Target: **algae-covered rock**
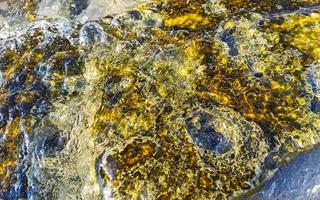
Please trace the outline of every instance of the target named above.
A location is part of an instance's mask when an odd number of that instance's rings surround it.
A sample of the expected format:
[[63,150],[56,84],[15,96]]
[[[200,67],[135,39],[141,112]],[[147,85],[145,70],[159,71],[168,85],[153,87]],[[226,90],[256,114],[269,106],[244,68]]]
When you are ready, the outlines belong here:
[[[35,199],[235,199],[254,193],[282,165],[299,153],[319,144],[320,115],[318,70],[319,66],[319,14],[318,1],[237,1],[211,0],[205,1],[155,0],[144,3],[137,1],[120,9],[124,13],[105,16],[95,21],[86,21],[85,15],[94,6],[93,1],[71,1],[65,2],[72,21],[45,21],[35,18],[20,28],[22,32],[14,36],[10,34],[0,42],[0,198],[7,199],[25,198]],[[30,11],[36,18],[36,6],[29,6]],[[47,1],[39,1],[40,8],[45,10]],[[137,5],[133,10],[131,4]]]

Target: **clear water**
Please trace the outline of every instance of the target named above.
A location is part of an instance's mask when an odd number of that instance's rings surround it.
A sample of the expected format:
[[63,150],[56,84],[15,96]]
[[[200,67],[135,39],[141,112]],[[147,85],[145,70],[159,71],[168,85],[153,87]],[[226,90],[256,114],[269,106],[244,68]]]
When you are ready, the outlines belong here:
[[[237,199],[239,194],[253,190],[258,193],[246,198],[254,200],[320,199],[318,149],[300,155],[286,166],[278,166],[270,160],[272,167],[268,170],[264,162],[268,155],[283,150],[263,137],[262,125],[249,120],[250,116],[240,116],[236,109],[215,107],[209,102],[210,112],[203,108],[194,109],[202,103],[190,98],[193,107],[186,109],[179,102],[188,98],[186,94],[191,94],[194,80],[205,73],[203,63],[199,64],[194,52],[195,46],[188,38],[197,34],[201,35],[200,40],[205,44],[205,38],[214,38],[222,44],[221,52],[229,52],[232,61],[237,62],[241,59],[258,63],[251,66],[250,72],[258,79],[264,75],[254,72],[261,61],[259,49],[272,47],[272,42],[266,40],[254,23],[261,18],[273,18],[264,14],[259,15],[252,11],[249,19],[241,18],[240,31],[234,34],[224,30],[234,22],[227,17],[216,24],[217,31],[208,29],[204,34],[199,30],[193,31],[192,22],[199,26],[206,26],[205,20],[194,14],[191,19],[177,18],[166,23],[168,28],[172,22],[174,28],[164,31],[163,41],[169,35],[186,41],[173,44],[160,43],[161,33],[153,32],[156,28],[163,29],[164,23],[159,10],[147,11],[141,21],[138,9],[149,0],[46,0],[32,1],[34,5],[26,6],[26,0],[0,0],[0,57],[4,58],[11,48],[13,61],[0,60],[0,89],[7,88],[0,91],[0,122],[8,121],[8,125],[1,132],[1,145],[8,144],[8,149],[18,154],[7,159],[14,159],[16,164],[8,164],[7,171],[8,177],[15,174],[8,187],[1,184],[0,199],[29,199],[33,200],[50,199],[153,199],[153,193],[138,184],[139,193],[116,196],[106,177],[112,179],[116,176],[114,162],[106,163],[112,153],[124,151],[125,147],[142,141],[149,141],[151,136],[141,130],[153,130],[149,114],[151,105],[163,103],[167,97],[168,102],[177,107],[177,115],[171,116],[167,126],[178,127],[173,137],[180,137],[180,125],[187,127],[189,134],[186,140],[200,148],[196,158],[206,158],[204,168],[214,164],[210,163],[211,153],[222,163],[236,164],[228,159],[231,151],[238,152],[237,156],[242,159],[240,150],[246,147],[243,143],[256,139],[256,143],[248,145],[257,157],[252,157],[254,175],[246,185],[249,189],[235,191],[228,197]],[[320,90],[319,61],[314,61],[305,73],[310,91],[316,98]],[[119,102],[127,105],[114,112],[127,112],[126,116],[116,115],[123,132],[118,131],[114,125],[102,128],[101,122],[109,116],[106,107],[111,108]],[[219,15],[227,9],[216,0],[202,6],[213,15]],[[302,147],[299,151],[303,151],[318,143],[316,135],[301,145],[293,136],[291,142]],[[311,101],[312,119],[319,117],[320,109],[318,98]],[[291,56],[304,57],[297,49],[285,51]],[[45,59],[37,62],[37,51],[43,52]],[[128,102],[122,99],[118,91],[126,91]],[[286,62],[287,58],[279,59],[277,54],[271,62]],[[261,186],[257,180],[263,176],[263,181],[271,178],[274,173],[273,178]],[[137,68],[137,76],[131,74],[130,64]],[[139,112],[130,112],[125,109],[138,106]],[[16,71],[10,74],[10,70],[1,70],[10,65]],[[119,70],[125,78],[119,81],[116,75]],[[153,94],[152,84],[156,85],[159,94]],[[14,105],[10,107],[10,98],[17,98]],[[207,113],[206,120],[201,120],[200,113]],[[162,143],[158,141],[150,141],[158,148]],[[12,127],[17,127],[19,134],[12,136],[15,132]],[[133,135],[140,131],[147,135],[139,136]],[[190,30],[175,30],[176,26],[185,28]],[[242,34],[245,29],[250,29],[248,35]],[[220,179],[214,183],[222,188]],[[170,94],[161,99],[162,92]],[[13,67],[22,65],[23,70]],[[285,77],[293,79],[290,74]],[[221,100],[222,95],[215,99]],[[240,40],[243,46],[237,44]],[[25,75],[29,73],[36,77]],[[143,94],[145,99],[139,99]],[[222,159],[226,153],[226,160]]]

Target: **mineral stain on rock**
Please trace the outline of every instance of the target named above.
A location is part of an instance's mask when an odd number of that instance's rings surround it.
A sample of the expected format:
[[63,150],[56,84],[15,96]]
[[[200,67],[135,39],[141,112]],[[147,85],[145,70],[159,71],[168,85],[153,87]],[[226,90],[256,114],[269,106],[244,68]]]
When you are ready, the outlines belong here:
[[[319,144],[320,140],[319,76],[320,34],[319,1],[311,0],[298,1],[208,0],[181,0],[119,1],[110,2],[89,0],[58,2],[65,7],[65,18],[54,19],[37,17],[37,12],[42,13],[47,2],[39,1],[0,1],[0,5],[6,5],[0,20],[0,129],[0,199],[227,199],[239,199],[255,193],[282,166],[296,155]],[[98,18],[106,7],[115,9]],[[95,5],[107,5],[95,13]]]

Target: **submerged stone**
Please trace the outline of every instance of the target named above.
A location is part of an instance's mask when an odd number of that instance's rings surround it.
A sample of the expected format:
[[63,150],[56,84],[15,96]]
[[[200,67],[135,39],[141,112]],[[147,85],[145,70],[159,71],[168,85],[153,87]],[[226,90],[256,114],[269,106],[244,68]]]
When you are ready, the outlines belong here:
[[220,133],[215,131],[214,127],[213,122],[212,116],[206,113],[198,113],[193,117],[195,118],[188,119],[187,122],[188,131],[193,139],[194,143],[200,147],[205,149],[210,150],[217,154],[221,154],[225,153],[231,149],[232,148],[232,144]]
[[69,1],[65,4],[70,13],[70,22],[62,22],[56,19],[41,21],[35,17],[38,4],[45,5],[45,1],[27,1],[15,2],[11,5],[25,5],[19,13],[24,14],[29,21],[16,36],[8,37],[0,41],[0,199],[236,199],[253,193],[294,155],[311,148],[320,142],[319,87],[318,26],[320,22],[318,1],[266,1],[208,0],[194,1],[167,0],[116,2],[93,1]]

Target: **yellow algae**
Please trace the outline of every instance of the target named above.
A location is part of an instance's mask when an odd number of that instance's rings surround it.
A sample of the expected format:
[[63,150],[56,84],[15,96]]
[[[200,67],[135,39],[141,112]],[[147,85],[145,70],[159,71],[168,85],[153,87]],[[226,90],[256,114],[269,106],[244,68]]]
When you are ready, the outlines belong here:
[[169,27],[174,27],[194,29],[199,28],[205,27],[209,25],[210,25],[210,21],[202,16],[197,14],[194,14],[190,13],[192,14],[188,14],[181,16],[179,16],[174,18],[170,18],[165,20],[165,25]]
[[[80,45],[76,40],[71,42],[63,34],[53,37],[58,32],[55,27],[26,36],[26,45],[15,53],[5,46],[1,62],[4,66],[1,70],[6,83],[0,86],[2,112],[7,114],[5,123],[1,125],[1,135],[7,136],[3,143],[7,157],[0,161],[1,186],[6,190],[14,183],[14,170],[17,166],[21,138],[27,132],[31,140],[30,155],[41,155],[31,165],[30,170],[38,169],[43,176],[33,177],[60,199],[65,194],[61,191],[90,196],[87,192],[92,191],[94,198],[137,199],[233,199],[261,185],[288,154],[304,150],[319,142],[319,116],[311,110],[310,105],[314,95],[305,77],[305,71],[310,63],[305,57],[305,53],[314,61],[318,61],[318,27],[319,16],[316,12],[305,16],[298,13],[280,14],[276,16],[263,15],[251,12],[268,12],[273,10],[275,1],[218,1],[225,9],[213,10],[213,1],[192,1],[169,0],[146,4],[127,14],[112,16],[84,25],[79,31],[81,40],[88,41]],[[271,153],[276,166],[269,168],[264,162]],[[286,11],[312,1],[283,5]],[[42,103],[46,105],[48,99],[53,107],[44,109],[47,113],[42,113]],[[50,33],[51,39],[43,43],[41,38]],[[57,145],[51,148],[41,149],[48,143]],[[47,178],[54,183],[60,182],[53,186],[46,182]],[[249,9],[244,15],[243,8]],[[281,17],[278,21],[271,17]],[[38,176],[29,172],[28,176]]]
[[235,25],[235,21],[234,20],[230,20],[226,22],[224,26],[225,30],[226,29],[233,27]]
[[26,19],[30,21],[35,21],[36,17],[35,15],[30,12],[27,12],[26,15]]
[[308,15],[290,15],[286,16],[284,22],[278,25],[273,25],[273,28],[278,31],[286,31],[284,35],[285,41],[297,48],[311,57],[316,60],[320,60],[320,56],[319,49],[320,45],[319,41],[320,35],[320,14],[317,12],[313,12]]
[[272,80],[270,81],[271,87],[271,89],[277,90],[278,89],[283,89],[283,85],[282,87],[277,81]]

